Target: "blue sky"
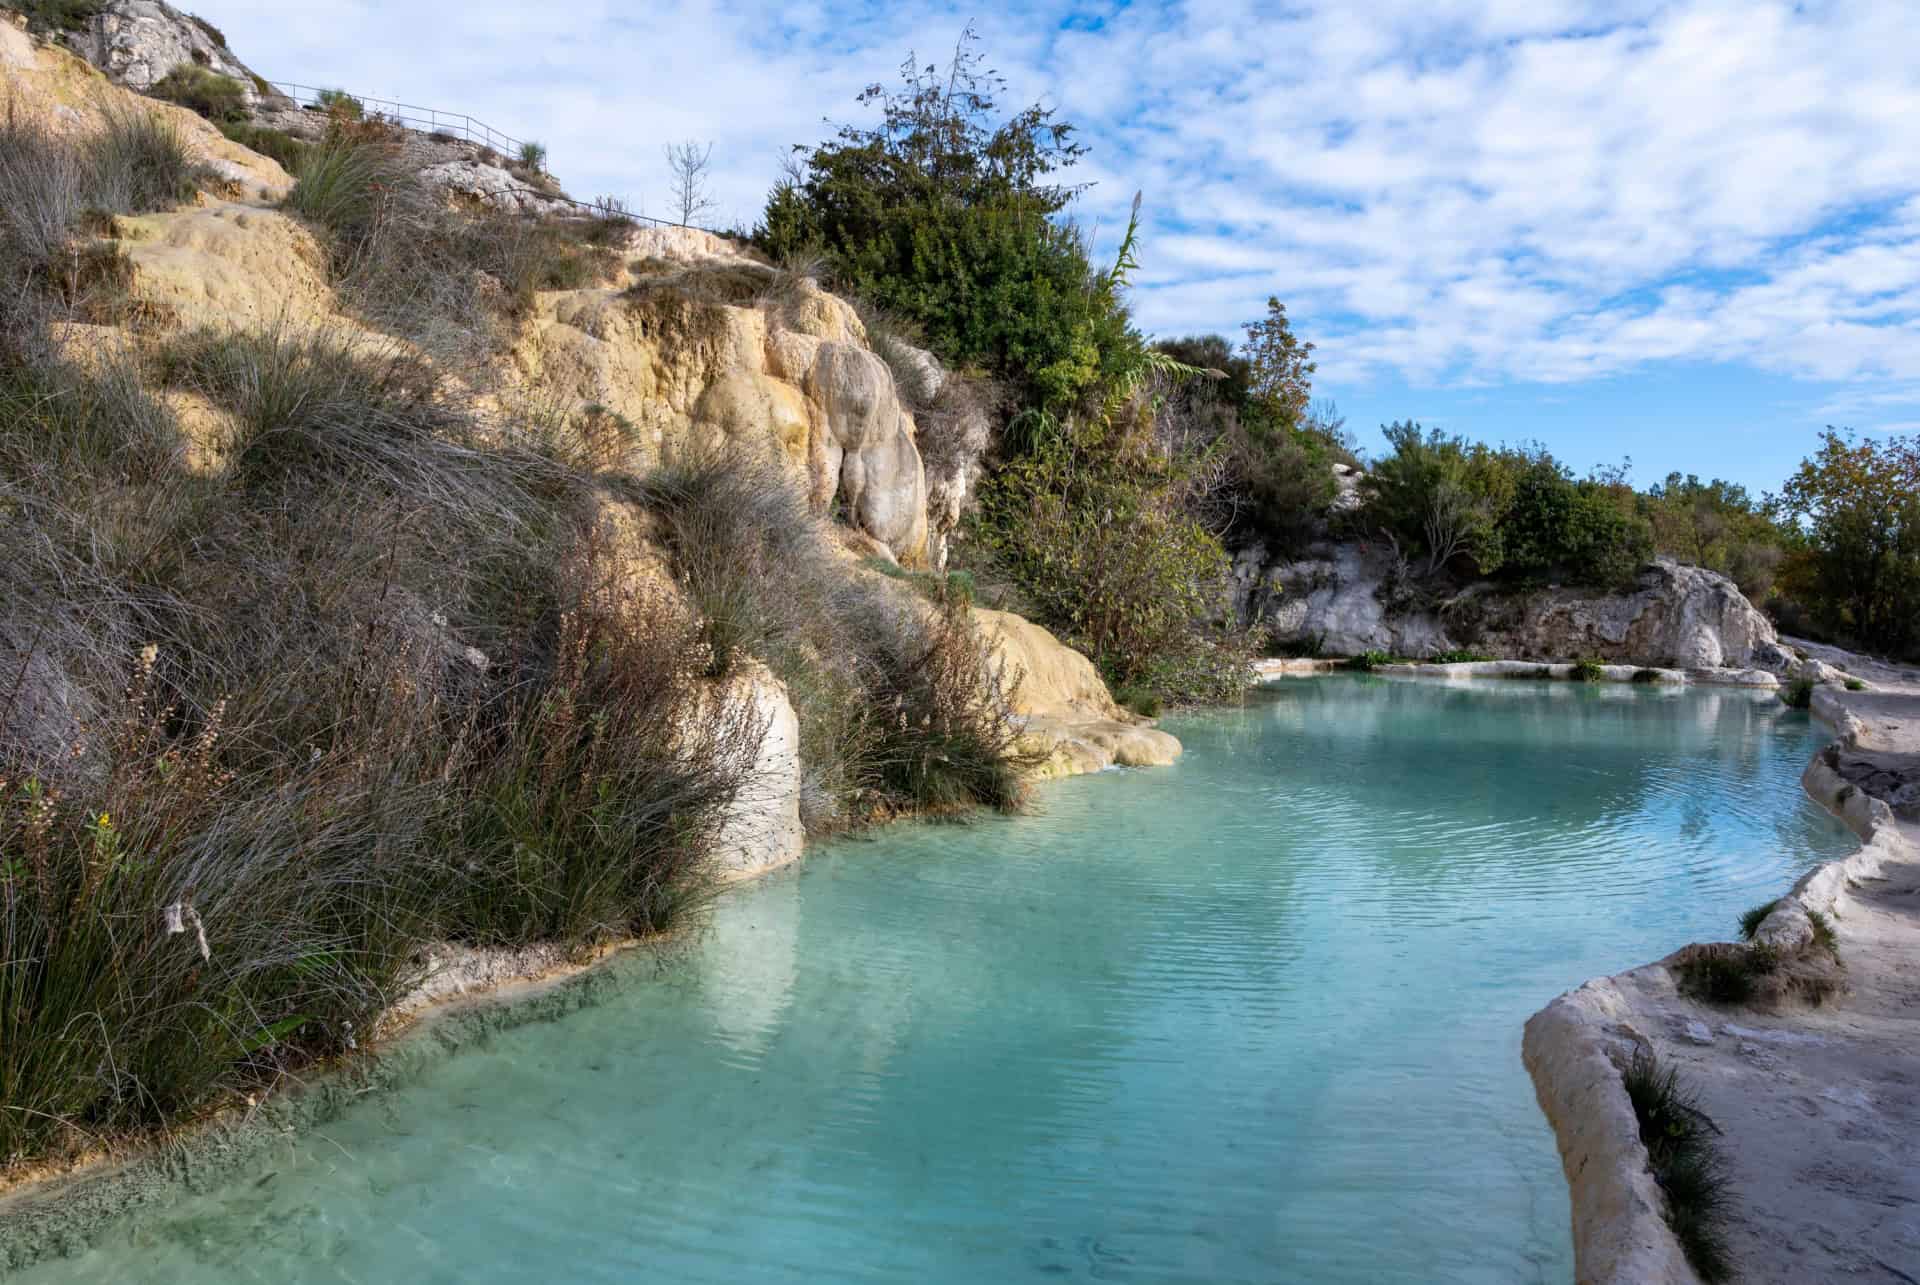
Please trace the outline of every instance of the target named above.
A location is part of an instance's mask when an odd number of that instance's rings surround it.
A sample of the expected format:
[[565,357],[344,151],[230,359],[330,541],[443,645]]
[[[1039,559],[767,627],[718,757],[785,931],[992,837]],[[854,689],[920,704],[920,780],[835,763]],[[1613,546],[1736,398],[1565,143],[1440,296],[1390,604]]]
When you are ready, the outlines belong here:
[[1773,489],[1829,422],[1871,432],[1920,431],[1920,78],[1908,4],[1862,0],[1372,0],[1368,3],[1038,3],[994,10],[921,3],[710,0],[529,5],[520,0],[304,0],[199,0],[197,7],[261,73],[468,112],[514,135],[544,138],[556,170],[577,196],[619,195],[644,212],[666,209],[663,142],[711,140],[722,222],[751,221],[788,148],[855,114],[854,95],[909,55],[942,60],[969,19],[1018,100],[1045,99],[1082,128],[1092,148],[1079,177],[1094,184],[1076,214],[1109,245],[1138,189],[1150,220],[1134,302],[1143,325],[1159,334],[1234,330],[1277,294],[1318,351],[1317,394],[1335,399],[1368,446],[1384,420],[1411,418],[1493,440],[1542,440],[1579,469],[1631,457],[1641,483],[1678,469]]

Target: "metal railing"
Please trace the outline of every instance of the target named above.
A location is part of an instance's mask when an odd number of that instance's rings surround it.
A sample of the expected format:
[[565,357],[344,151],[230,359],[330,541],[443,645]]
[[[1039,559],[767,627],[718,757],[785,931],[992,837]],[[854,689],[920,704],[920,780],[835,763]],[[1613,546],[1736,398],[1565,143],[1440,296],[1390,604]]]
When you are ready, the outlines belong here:
[[[528,142],[508,135],[464,113],[449,112],[350,92],[335,88],[307,86],[286,82],[267,82],[271,89],[305,109],[325,110],[333,96],[358,103],[365,116],[375,116],[429,135],[437,134],[486,146],[511,158],[519,159]],[[544,148],[539,167],[545,173]]]

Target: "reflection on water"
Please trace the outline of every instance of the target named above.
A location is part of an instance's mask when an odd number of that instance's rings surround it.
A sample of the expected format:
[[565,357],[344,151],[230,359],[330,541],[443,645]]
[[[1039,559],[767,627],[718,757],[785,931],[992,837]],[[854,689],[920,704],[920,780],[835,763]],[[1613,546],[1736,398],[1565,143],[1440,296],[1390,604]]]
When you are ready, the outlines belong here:
[[1753,695],[1505,681],[1460,685],[1339,677],[1287,685],[1240,710],[1175,719],[1189,756],[1173,770],[1111,774],[1049,786],[1039,815],[962,826],[899,827],[813,855],[804,868],[726,898],[695,957],[600,1008],[508,1034],[275,1157],[262,1171],[121,1234],[86,1258],[44,1268],[29,1280],[742,1280],[1561,1281],[1570,1275],[1565,1186],[1517,1056],[1521,1021],[1560,989],[1728,929],[1736,913],[1849,842],[1795,787],[1818,736],[1803,717]]

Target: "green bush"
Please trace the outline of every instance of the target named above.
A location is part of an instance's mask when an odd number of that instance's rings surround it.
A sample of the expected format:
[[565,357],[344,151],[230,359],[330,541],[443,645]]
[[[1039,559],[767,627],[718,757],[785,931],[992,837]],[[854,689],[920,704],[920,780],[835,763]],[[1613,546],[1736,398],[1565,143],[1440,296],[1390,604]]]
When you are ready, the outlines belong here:
[[1569,676],[1574,682],[1593,683],[1602,681],[1605,676],[1604,667],[1599,661],[1591,659],[1581,659],[1573,664]]
[[84,31],[104,6],[105,0],[7,0],[0,8],[9,8],[26,15],[31,28],[41,32]]
[[1170,701],[1234,699],[1245,685],[1251,641],[1204,625],[1227,579],[1230,563],[1218,539],[1192,518],[1182,505],[1182,461],[1169,461],[1127,443],[1122,425],[1047,423],[1037,426],[1024,453],[983,482],[973,539],[1022,590],[1043,622],[1093,659],[1114,687],[1148,687]]
[[1844,685],[1847,691],[1857,692],[1866,690],[1867,684],[1863,681],[1857,678],[1850,677],[1845,680]]
[[1454,566],[1478,575],[1533,582],[1556,579],[1611,588],[1628,582],[1653,551],[1651,527],[1636,511],[1636,496],[1615,477],[1576,479],[1543,448],[1497,450],[1409,422],[1385,426],[1392,454],[1375,462],[1363,483],[1362,524],[1386,532],[1404,556],[1422,558],[1415,570],[1427,577]]
[[1795,542],[1795,534],[1778,522],[1770,504],[1753,500],[1744,487],[1717,479],[1703,483],[1696,476],[1673,473],[1638,497],[1639,512],[1649,523],[1657,551],[1682,563],[1704,567],[1731,577],[1750,601],[1761,604],[1769,596],[1788,547]]
[[1442,664],[1451,664],[1485,662],[1492,661],[1493,656],[1468,649],[1450,649],[1436,654],[1430,658],[1431,663]]
[[150,94],[177,103],[217,123],[244,121],[248,113],[246,88],[241,82],[191,62],[177,65],[151,87]]
[[1778,953],[1769,947],[1749,945],[1741,948],[1721,947],[1701,950],[1677,966],[1678,984],[1682,993],[1713,1004],[1726,1005],[1743,1005],[1755,997],[1759,979],[1776,971],[1781,963]]
[[1789,708],[1805,710],[1811,707],[1815,683],[1806,677],[1792,680],[1782,692],[1782,700]]
[[1803,534],[1790,553],[1781,588],[1803,608],[1816,633],[1900,657],[1920,657],[1920,434],[1859,439],[1828,429],[1817,452],[1789,479],[1779,500],[1783,517],[1799,524]]
[[1347,669],[1358,672],[1371,672],[1379,668],[1393,663],[1393,658],[1388,652],[1377,650],[1368,650],[1348,659],[1344,664]]
[[529,141],[521,144],[516,158],[522,167],[535,171],[544,172],[548,154],[547,149],[543,143]]
[[321,89],[316,95],[316,102],[319,110],[339,120],[357,122],[365,119],[365,109],[362,101],[341,89]]
[[1028,404],[1063,411],[1089,392],[1139,345],[1117,294],[1099,287],[1079,231],[1057,220],[1076,190],[1049,180],[1083,152],[1070,127],[1038,104],[1003,117],[994,99],[1002,83],[985,69],[970,30],[946,72],[909,64],[897,91],[873,86],[860,99],[880,108],[881,122],[870,128],[844,126],[834,138],[800,153],[798,177],[773,190],[754,240],[776,258],[798,253],[824,254],[841,289],[917,326],[931,348],[952,367],[982,367],[1004,381]]

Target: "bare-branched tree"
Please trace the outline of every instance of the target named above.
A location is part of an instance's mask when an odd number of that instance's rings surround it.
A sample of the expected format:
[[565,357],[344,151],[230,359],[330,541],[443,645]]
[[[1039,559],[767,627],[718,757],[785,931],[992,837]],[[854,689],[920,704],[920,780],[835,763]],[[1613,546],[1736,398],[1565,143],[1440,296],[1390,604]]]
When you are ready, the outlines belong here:
[[688,140],[668,145],[664,148],[672,179],[671,200],[681,225],[687,226],[713,212],[716,207],[708,192],[708,171],[713,144]]

